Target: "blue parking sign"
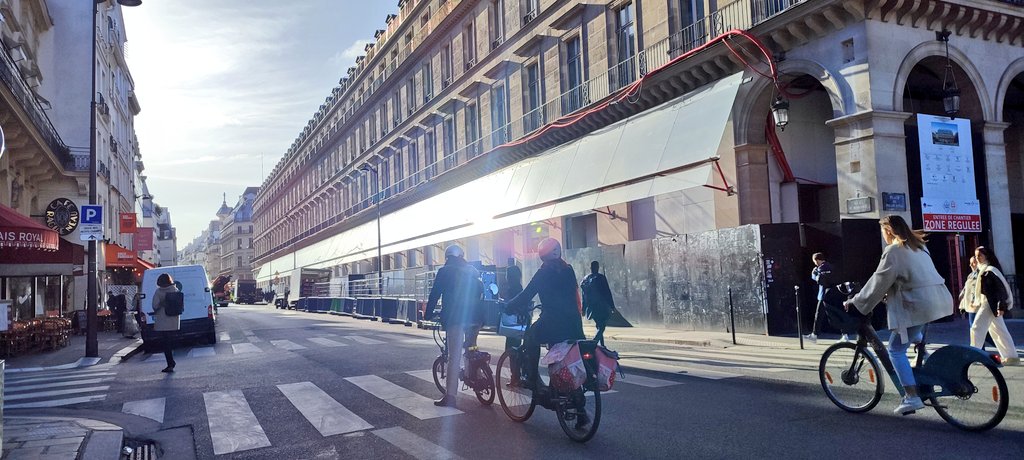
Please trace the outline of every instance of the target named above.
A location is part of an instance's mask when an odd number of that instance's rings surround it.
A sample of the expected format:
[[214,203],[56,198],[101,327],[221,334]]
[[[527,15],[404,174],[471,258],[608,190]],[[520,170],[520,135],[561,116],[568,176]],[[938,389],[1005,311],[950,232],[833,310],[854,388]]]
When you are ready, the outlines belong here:
[[81,208],[81,219],[80,223],[87,224],[102,224],[103,221],[102,216],[102,206],[98,205],[83,205]]

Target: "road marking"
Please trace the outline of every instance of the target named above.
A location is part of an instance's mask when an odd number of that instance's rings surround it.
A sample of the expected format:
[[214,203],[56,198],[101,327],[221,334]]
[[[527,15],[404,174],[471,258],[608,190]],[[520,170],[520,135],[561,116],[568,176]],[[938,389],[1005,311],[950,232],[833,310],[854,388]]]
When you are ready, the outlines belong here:
[[682,383],[680,382],[658,379],[632,374],[626,374],[625,376],[617,381],[618,382],[637,385],[650,388],[658,388],[676,385],[680,385]]
[[103,377],[114,376],[117,374],[113,372],[94,372],[90,373],[85,373],[61,376],[59,377],[39,377],[33,378],[11,379],[5,377],[6,386],[13,386],[27,383],[40,382],[51,382],[77,379],[84,378]]
[[227,342],[231,340],[230,335],[228,332],[221,332],[219,335],[219,340],[225,342]]
[[[436,387],[433,378],[433,371],[429,369],[427,370],[410,371],[405,373],[422,380],[430,383]],[[469,388],[465,388],[462,382],[460,380],[459,387],[459,392],[466,395],[475,397],[475,394],[473,390]],[[446,382],[442,382],[443,385]]]
[[311,342],[315,343],[324,347],[332,347],[347,346],[347,344],[326,338],[317,337],[306,339]]
[[623,358],[619,363],[624,366],[647,370],[685,375],[695,377],[716,380],[739,377],[742,375],[724,372],[694,368],[660,364],[647,362],[634,359],[627,359]]
[[413,457],[420,460],[447,459],[459,459],[460,457],[438,445],[434,444],[423,438],[401,427],[390,428],[373,431],[373,434],[388,442]]
[[353,335],[347,336],[342,336],[355,341],[361,344],[372,345],[378,345],[386,343],[382,341],[363,336]]
[[66,377],[79,376],[85,373],[90,373],[106,371],[112,371],[113,364],[105,364],[92,366],[85,368],[73,368],[57,370],[32,371],[26,372],[18,372],[11,375],[7,374],[12,370],[5,372],[5,381],[10,382],[21,381],[32,378],[47,378],[52,379]]
[[643,358],[654,359],[668,363],[693,364],[698,364],[721,367],[725,369],[734,370],[745,370],[759,372],[777,373],[780,372],[789,372],[794,370],[794,366],[790,365],[783,367],[771,367],[771,364],[763,360],[757,361],[766,367],[752,367],[748,363],[744,363],[737,361],[731,361],[727,358],[721,355],[706,357],[673,354],[625,352],[621,355],[628,358]]
[[262,351],[259,347],[251,343],[239,343],[237,344],[231,344],[234,355],[235,354],[254,353],[258,353]]
[[72,398],[25,403],[20,403],[12,404],[4,403],[4,409],[40,408],[51,407],[57,407],[84,403],[104,400],[107,396],[105,395],[96,395]]
[[192,348],[189,352],[187,356],[192,358],[203,357],[208,357],[215,356],[215,349],[211,346],[206,347],[198,347]]
[[396,334],[375,334],[376,337],[392,342],[406,343],[421,342],[427,341],[431,339],[424,337],[417,338],[413,336]]
[[229,390],[231,391],[203,393],[214,452],[218,455],[270,446],[271,444],[240,390]]
[[290,351],[306,349],[307,347],[297,344],[288,340],[270,340],[271,344],[279,348]]
[[753,369],[769,371],[771,366],[780,366],[805,368],[809,367],[816,368],[820,360],[821,354],[809,356],[805,359],[798,356],[787,356],[783,354],[753,356],[748,354],[725,351],[709,351],[695,350],[666,349],[662,350],[656,350],[650,353],[658,354],[662,353],[674,356],[683,356],[692,358],[692,360],[724,362],[728,363],[737,362],[758,366],[765,366],[769,369],[751,368]]
[[365,391],[421,420],[460,414],[462,412],[455,408],[434,406],[431,399],[406,389],[375,375],[366,375],[344,379],[358,386]]
[[162,423],[164,420],[166,398],[156,398],[152,399],[124,402],[122,409],[123,413],[131,414],[141,416]]
[[5,384],[3,393],[5,396],[11,393],[51,388],[68,387],[86,385],[95,385],[112,379],[109,377],[105,378],[97,378],[77,380],[62,382],[43,383],[23,384],[23,382]]
[[328,436],[373,429],[371,425],[332,398],[317,386],[310,382],[302,382],[298,383],[276,385],[285,396],[319,432],[323,436]]
[[4,400],[8,401],[40,398],[54,396],[61,396],[82,393],[89,393],[109,390],[110,386],[92,386],[94,387],[72,389],[48,391],[29,393],[21,393],[12,395],[4,394]]

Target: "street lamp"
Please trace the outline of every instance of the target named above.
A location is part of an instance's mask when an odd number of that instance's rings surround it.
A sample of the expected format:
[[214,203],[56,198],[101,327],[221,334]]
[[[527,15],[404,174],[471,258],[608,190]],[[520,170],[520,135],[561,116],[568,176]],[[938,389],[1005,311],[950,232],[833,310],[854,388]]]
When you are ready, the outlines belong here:
[[789,101],[783,98],[781,94],[779,94],[771,107],[776,126],[784,131],[789,122],[789,113],[790,105]]
[[[90,157],[89,166],[89,204],[96,204],[98,191],[97,172],[96,132],[97,92],[96,80],[97,40],[97,26],[98,4],[105,3],[105,0],[95,0],[92,6],[92,24],[91,83],[90,145],[89,150]],[[98,357],[98,339],[97,335],[98,323],[97,311],[98,275],[97,241],[93,239],[88,242],[87,278],[87,320],[86,357]],[[132,7],[141,5],[142,0],[117,0],[118,3],[124,6]]]
[[945,112],[952,120],[960,109],[960,99],[961,93],[957,85],[950,58],[948,44],[951,31],[946,30],[936,31],[936,40],[945,44],[945,55],[946,61],[942,84],[943,107]]
[[381,297],[383,293],[382,282],[382,252],[381,229],[381,213],[380,202],[381,200],[380,181],[378,169],[374,166],[366,164],[359,169],[364,172],[372,171],[374,175],[375,198],[376,204],[375,204],[377,215],[377,249],[378,257],[377,261],[378,281],[378,296]]

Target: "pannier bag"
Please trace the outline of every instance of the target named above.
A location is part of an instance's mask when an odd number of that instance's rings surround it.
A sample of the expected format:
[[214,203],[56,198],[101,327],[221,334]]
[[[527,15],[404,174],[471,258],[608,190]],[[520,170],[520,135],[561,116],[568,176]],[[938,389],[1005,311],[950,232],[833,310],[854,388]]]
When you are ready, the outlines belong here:
[[549,369],[550,386],[561,392],[568,392],[581,387],[586,380],[587,374],[578,345],[562,342],[551,347],[549,351],[542,360],[542,364],[547,364]]
[[619,358],[617,353],[599,345],[595,350],[597,366],[597,389],[600,391],[610,391],[615,383],[615,375],[619,368],[618,360]]
[[183,313],[184,307],[184,293],[180,292],[171,292],[166,294],[165,299],[165,314],[169,316],[179,316]]

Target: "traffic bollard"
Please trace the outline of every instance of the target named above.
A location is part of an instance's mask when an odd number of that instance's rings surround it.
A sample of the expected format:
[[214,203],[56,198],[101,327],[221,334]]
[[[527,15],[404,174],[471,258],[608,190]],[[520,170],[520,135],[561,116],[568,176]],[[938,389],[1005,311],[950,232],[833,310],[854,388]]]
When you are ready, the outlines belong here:
[[728,289],[731,328],[732,334],[732,341],[735,346],[737,344],[736,335],[735,321],[734,316],[734,310],[732,290],[730,285]]
[[799,296],[800,286],[794,286],[796,305],[796,311],[797,317],[796,319],[798,336],[801,350],[805,349],[804,348],[804,344],[801,323],[800,294]]

